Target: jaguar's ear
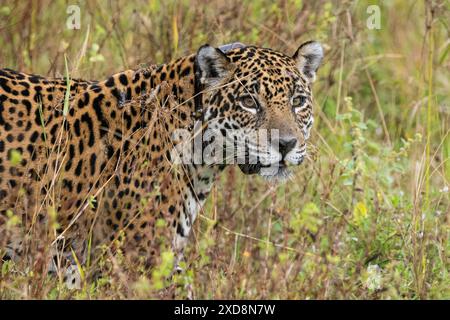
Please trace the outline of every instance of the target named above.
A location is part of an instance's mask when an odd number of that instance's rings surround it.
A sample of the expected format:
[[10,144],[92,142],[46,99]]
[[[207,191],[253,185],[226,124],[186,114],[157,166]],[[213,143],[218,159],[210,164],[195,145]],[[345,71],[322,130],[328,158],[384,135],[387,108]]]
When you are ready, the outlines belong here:
[[293,56],[293,58],[296,62],[299,69],[307,78],[312,83],[315,79],[317,70],[320,65],[323,58],[323,49],[320,43],[315,41],[309,41],[302,44],[297,50]]
[[201,83],[208,86],[212,86],[218,83],[232,72],[233,64],[230,60],[222,51],[211,46],[207,44],[199,48],[196,57],[197,70],[199,78]]

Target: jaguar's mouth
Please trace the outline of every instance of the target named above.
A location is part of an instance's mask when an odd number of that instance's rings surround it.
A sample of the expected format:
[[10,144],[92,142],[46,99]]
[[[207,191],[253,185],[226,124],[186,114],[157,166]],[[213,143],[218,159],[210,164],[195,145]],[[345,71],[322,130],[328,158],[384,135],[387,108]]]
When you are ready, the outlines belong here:
[[291,173],[286,162],[283,160],[279,162],[269,165],[262,165],[261,163],[253,164],[239,164],[241,171],[245,174],[258,174],[265,178],[269,180],[284,180],[290,177]]
[[263,164],[258,163],[256,164],[239,164],[239,167],[244,174],[248,175],[252,174],[256,174],[260,172],[262,165]]

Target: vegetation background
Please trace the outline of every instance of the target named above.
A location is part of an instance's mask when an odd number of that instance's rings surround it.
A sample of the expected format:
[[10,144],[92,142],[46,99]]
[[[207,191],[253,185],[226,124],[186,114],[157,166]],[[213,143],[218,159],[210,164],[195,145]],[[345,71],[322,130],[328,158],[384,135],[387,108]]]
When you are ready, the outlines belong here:
[[[450,299],[449,256],[450,116],[449,35],[450,5],[448,1],[397,1],[264,0],[100,1],[0,0],[0,66],[48,76],[64,76],[66,54],[72,76],[87,79],[102,79],[113,73],[145,63],[162,63],[197,50],[204,43],[219,45],[236,41],[268,47],[290,54],[304,41],[316,39],[324,43],[325,59],[314,87],[316,120],[312,134],[309,160],[298,169],[292,181],[279,185],[269,185],[259,177],[243,176],[237,168],[228,168],[215,187],[196,225],[187,256],[187,272],[174,278],[179,285],[173,291],[177,298],[185,298],[191,292],[194,298],[213,299],[344,299]],[[112,268],[96,283],[86,282],[81,290],[69,291],[55,278],[33,273],[33,265],[21,270],[8,261],[1,264],[0,299],[17,298],[101,298],[105,299],[165,297],[163,288],[172,287],[165,277],[171,260],[168,254],[161,266],[149,273],[142,270],[128,271],[121,267],[120,256],[111,257]],[[79,31],[66,28],[67,7],[73,4],[79,5],[81,22]],[[380,28],[369,28],[374,12],[369,5],[377,5],[380,10]]]

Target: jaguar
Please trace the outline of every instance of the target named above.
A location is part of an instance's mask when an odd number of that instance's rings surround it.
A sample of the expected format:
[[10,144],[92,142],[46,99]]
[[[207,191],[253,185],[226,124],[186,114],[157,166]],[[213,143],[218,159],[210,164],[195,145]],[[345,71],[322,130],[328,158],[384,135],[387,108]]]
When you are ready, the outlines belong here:
[[[171,249],[180,262],[194,222],[201,211],[215,180],[227,166],[237,163],[244,174],[258,174],[270,180],[286,180],[292,167],[301,164],[306,155],[306,144],[313,121],[311,87],[323,57],[323,50],[320,42],[308,41],[299,46],[292,57],[268,48],[233,44],[217,48],[207,44],[200,47],[197,52],[166,64],[143,67],[117,73],[102,81],[71,80],[69,72],[62,78],[50,78],[4,69],[0,70],[0,251],[4,259],[26,259],[33,248],[52,257],[48,270],[65,270],[65,281],[70,288],[80,286],[80,277],[77,266],[84,264],[97,248],[120,240],[127,259],[144,263],[148,268],[154,265],[164,237],[169,236]],[[259,139],[261,131],[270,132],[267,139]],[[207,157],[207,149],[215,151],[213,157]]]

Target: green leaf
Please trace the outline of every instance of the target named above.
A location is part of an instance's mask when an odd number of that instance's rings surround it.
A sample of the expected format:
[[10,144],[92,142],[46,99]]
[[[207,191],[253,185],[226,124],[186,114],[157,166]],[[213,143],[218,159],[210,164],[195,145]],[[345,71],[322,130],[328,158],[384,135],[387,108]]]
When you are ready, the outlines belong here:
[[69,106],[70,92],[70,78],[69,73],[67,60],[67,56],[65,54],[64,56],[65,64],[65,68],[66,76],[65,74],[66,82],[66,89],[64,101],[63,112],[63,116],[66,117],[68,113]]
[[12,166],[17,166],[22,160],[22,156],[21,152],[15,149],[11,149],[10,153],[10,157],[9,159],[11,163]]

